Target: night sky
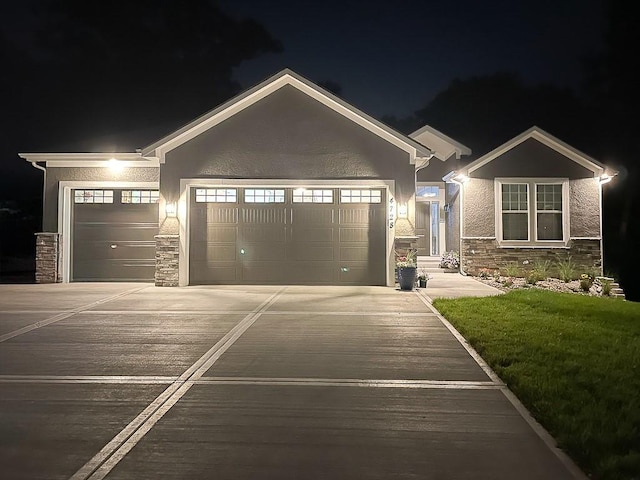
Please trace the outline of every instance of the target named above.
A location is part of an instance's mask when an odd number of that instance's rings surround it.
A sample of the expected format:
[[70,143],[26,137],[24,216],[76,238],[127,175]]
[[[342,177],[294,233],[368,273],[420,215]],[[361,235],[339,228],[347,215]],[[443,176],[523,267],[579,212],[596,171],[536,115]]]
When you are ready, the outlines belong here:
[[[396,1],[276,0],[222,0],[218,2],[225,11],[236,18],[250,17],[262,24],[284,46],[281,53],[265,55],[244,63],[233,74],[243,88],[248,88],[284,68],[290,68],[315,82],[330,81],[340,84],[343,98],[377,118],[387,114],[404,116],[423,106],[454,79],[503,71],[518,72],[528,82],[546,82],[577,87],[582,76],[582,60],[599,49],[602,43],[603,7],[600,0],[541,0],[534,2],[516,2],[509,0],[479,2],[475,0],[439,1],[400,0]],[[2,29],[9,40],[18,43],[31,54],[39,55],[33,44],[34,13],[38,12],[39,0],[24,0],[20,2],[1,2],[0,13]],[[203,112],[215,105],[202,105]]]

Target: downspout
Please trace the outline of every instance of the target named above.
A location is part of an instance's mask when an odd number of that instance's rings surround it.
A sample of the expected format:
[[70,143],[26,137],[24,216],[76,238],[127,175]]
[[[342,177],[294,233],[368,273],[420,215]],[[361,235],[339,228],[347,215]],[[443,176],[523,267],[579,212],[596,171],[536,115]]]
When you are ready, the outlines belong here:
[[33,161],[30,162],[33,167],[40,170],[44,172],[43,180],[42,201],[42,209],[41,226],[41,230],[44,231],[45,206],[46,188],[46,172],[47,174],[46,168],[37,164],[37,162]]

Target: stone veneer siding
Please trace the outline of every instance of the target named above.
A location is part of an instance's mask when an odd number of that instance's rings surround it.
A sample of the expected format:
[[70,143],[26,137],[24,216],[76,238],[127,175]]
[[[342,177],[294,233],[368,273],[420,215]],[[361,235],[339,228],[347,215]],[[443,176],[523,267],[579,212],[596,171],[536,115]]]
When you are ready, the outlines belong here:
[[473,275],[478,275],[479,271],[484,268],[492,270],[499,269],[504,272],[504,266],[515,263],[524,270],[530,270],[536,261],[551,261],[551,272],[555,274],[555,263],[559,260],[564,261],[570,256],[577,269],[577,273],[584,273],[595,269],[598,274],[602,273],[601,241],[596,239],[573,239],[569,241],[568,248],[499,248],[495,239],[462,239],[461,265],[464,272]]
[[62,247],[62,242],[61,235],[57,233],[40,232],[36,234],[36,267],[35,280],[37,284],[52,283],[58,283],[62,281],[61,257]]
[[155,286],[175,287],[179,285],[179,235],[155,235],[156,245],[156,258]]

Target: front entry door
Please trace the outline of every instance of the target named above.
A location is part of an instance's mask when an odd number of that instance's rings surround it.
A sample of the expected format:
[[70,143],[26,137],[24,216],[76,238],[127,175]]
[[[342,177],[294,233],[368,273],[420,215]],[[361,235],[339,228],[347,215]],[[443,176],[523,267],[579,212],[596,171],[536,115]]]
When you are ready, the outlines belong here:
[[417,243],[417,254],[426,256],[430,255],[430,202],[416,202],[416,234],[418,238]]

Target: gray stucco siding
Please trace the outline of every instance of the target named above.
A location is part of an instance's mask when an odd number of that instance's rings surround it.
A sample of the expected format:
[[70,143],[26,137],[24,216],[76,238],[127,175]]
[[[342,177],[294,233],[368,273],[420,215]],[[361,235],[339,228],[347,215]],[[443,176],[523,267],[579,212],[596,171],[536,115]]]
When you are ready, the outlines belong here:
[[570,181],[570,196],[569,200],[570,218],[570,237],[600,237],[600,186],[593,178]]
[[307,178],[311,179],[334,178],[393,178],[399,173],[414,172],[407,153],[292,87],[286,86],[166,154],[166,162],[162,167],[162,190],[169,189],[177,193],[180,178],[218,177],[223,178]]
[[[395,181],[395,197],[397,202],[412,203],[415,193],[415,172],[408,153],[293,87],[287,85],[167,153],[161,168],[161,195],[169,201],[176,201],[180,193],[180,179],[215,178],[232,179],[361,180],[376,179]],[[177,233],[162,227],[162,233]]]
[[593,178],[593,172],[533,138],[530,138],[469,174],[470,178],[477,178],[492,179],[498,177],[548,177],[576,179],[583,178]]
[[59,185],[60,181],[83,181],[88,182],[97,181],[120,182],[158,182],[159,178],[159,170],[157,167],[125,168],[117,172],[108,168],[92,167],[48,167],[46,173],[45,200],[44,204],[43,221],[43,230],[47,232],[54,232],[58,231],[58,207]]
[[464,185],[463,200],[463,236],[468,237],[491,237],[495,236],[495,208],[494,181],[478,178],[474,178]]

